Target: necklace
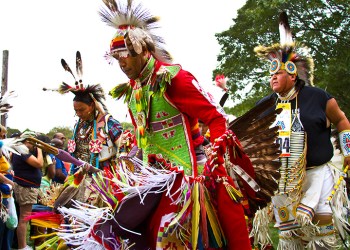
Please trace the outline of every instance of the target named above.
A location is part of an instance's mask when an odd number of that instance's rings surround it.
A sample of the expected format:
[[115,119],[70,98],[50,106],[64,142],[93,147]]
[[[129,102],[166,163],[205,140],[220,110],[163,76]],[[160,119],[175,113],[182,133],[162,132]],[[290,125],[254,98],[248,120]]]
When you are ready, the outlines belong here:
[[293,88],[288,92],[286,96],[281,96],[278,92],[277,94],[278,98],[282,101],[288,101],[297,91],[294,85]]
[[91,121],[84,121],[79,124],[78,133],[79,140],[80,139],[86,139],[90,135],[93,128],[93,120]]

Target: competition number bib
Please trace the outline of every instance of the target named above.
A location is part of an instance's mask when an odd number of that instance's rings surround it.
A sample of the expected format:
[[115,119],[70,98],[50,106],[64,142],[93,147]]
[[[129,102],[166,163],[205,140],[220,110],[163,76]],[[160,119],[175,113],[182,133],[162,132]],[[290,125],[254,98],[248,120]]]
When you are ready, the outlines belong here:
[[291,123],[291,104],[289,103],[278,103],[276,109],[281,108],[283,109],[281,113],[277,115],[275,123],[272,125],[280,127],[279,128],[279,134],[278,138],[276,142],[280,145],[281,154],[280,157],[290,157],[290,143]]

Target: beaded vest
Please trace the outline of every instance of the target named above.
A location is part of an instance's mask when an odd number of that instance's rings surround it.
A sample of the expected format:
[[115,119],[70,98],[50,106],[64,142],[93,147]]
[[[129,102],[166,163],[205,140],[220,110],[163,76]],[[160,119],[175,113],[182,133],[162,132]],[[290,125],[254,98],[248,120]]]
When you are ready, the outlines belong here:
[[139,85],[134,87],[129,103],[129,107],[137,125],[137,137],[138,147],[143,149],[143,159],[146,163],[148,154],[162,154],[163,158],[169,161],[175,166],[182,166],[187,174],[192,174],[192,160],[188,135],[186,131],[186,126],[184,117],[171,101],[167,97],[165,93],[167,85],[171,83],[171,79],[180,71],[180,66],[175,65],[171,66],[161,66],[154,76],[150,75],[147,84],[143,86]]

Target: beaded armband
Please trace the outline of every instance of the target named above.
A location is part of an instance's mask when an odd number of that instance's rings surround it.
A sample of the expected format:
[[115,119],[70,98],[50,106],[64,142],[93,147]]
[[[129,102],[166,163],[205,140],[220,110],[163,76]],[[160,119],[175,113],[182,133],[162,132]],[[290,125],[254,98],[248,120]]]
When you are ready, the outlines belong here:
[[344,156],[345,157],[350,156],[350,130],[344,130],[339,133],[339,135],[340,147]]

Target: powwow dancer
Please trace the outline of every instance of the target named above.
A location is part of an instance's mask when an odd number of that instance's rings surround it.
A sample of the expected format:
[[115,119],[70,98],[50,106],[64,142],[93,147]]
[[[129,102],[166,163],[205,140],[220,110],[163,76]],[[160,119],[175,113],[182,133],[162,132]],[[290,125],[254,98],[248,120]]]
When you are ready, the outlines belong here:
[[[270,86],[274,93],[264,98],[263,100],[269,99],[276,100],[275,106],[284,108],[281,114],[274,123],[280,127],[279,138],[280,144],[284,146],[280,158],[281,166],[278,192],[272,199],[274,213],[280,237],[278,249],[293,249],[312,248],[335,249],[338,245],[337,233],[343,238],[349,227],[347,220],[347,212],[349,208],[349,203],[343,179],[347,172],[350,161],[350,149],[348,144],[350,136],[350,123],[339,107],[335,99],[329,93],[313,86],[313,62],[307,48],[293,41],[286,13],[282,12],[280,16],[280,42],[269,47],[259,46],[254,49],[259,57],[266,59],[270,62]],[[336,167],[336,162],[331,161],[333,154],[333,147],[330,139],[331,135],[331,128],[330,124],[334,124],[339,132],[340,145],[344,158],[344,163]]]
[[[178,65],[170,64],[170,56],[162,47],[161,38],[154,35],[158,20],[140,5],[134,6],[131,0],[125,7],[114,1],[105,1],[107,8],[100,11],[104,21],[116,28],[117,32],[112,41],[110,55],[117,59],[122,69],[129,77],[130,81],[115,88],[110,93],[117,98],[124,98],[128,105],[136,132],[137,145],[142,153],[142,160],[130,156],[118,158],[115,172],[110,175],[104,174],[104,178],[94,178],[94,186],[103,197],[108,206],[99,208],[76,202],[73,208],[56,207],[69,223],[61,223],[57,235],[68,244],[78,249],[203,249],[216,248],[239,249],[251,249],[243,208],[247,208],[247,203],[255,205],[254,209],[265,206],[273,192],[263,187],[261,189],[253,179],[263,175],[269,176],[279,168],[278,163],[266,172],[262,159],[259,171],[255,171],[237,136],[226,128],[226,117],[222,109],[211,100],[193,76]],[[239,129],[243,144],[256,145],[256,138],[244,137],[249,132],[257,134],[261,133],[261,143],[265,137],[273,142],[276,129],[268,129],[277,111],[273,111],[267,119],[257,120],[256,116],[274,103],[266,102],[238,120],[231,126],[238,129],[242,123],[249,130]],[[211,132],[212,151],[202,173],[198,170],[195,156],[190,124],[194,124],[198,118],[208,124]],[[280,154],[278,147],[273,147],[268,150],[262,147],[254,147],[249,150],[251,155],[266,157],[260,151],[269,151],[269,162]],[[266,147],[271,147],[272,143],[267,143]],[[228,167],[230,175],[225,171]],[[246,204],[241,204],[242,198]]]
[[[168,52],[164,49],[162,38],[154,34],[154,28],[158,28],[157,19],[140,5],[134,6],[132,1],[128,1],[127,5],[114,1],[104,1],[107,8],[100,11],[103,21],[116,29],[116,33],[111,42],[109,55],[118,61],[120,67],[130,80],[129,82],[118,86],[111,91],[111,95],[117,98],[125,98],[135,127],[138,146],[143,152],[143,162],[155,165],[163,162],[176,176],[175,182],[170,190],[163,193],[158,204],[154,205],[156,210],[148,221],[141,217],[138,222],[134,221],[137,229],[145,223],[152,229],[144,233],[150,241],[141,247],[163,249],[169,242],[181,248],[185,246],[193,248],[226,246],[231,249],[247,249],[251,247],[247,235],[247,229],[241,204],[236,202],[241,195],[237,185],[228,175],[225,168],[223,155],[226,151],[227,144],[231,144],[235,150],[242,153],[239,157],[231,155],[231,161],[245,169],[242,174],[246,171],[254,177],[254,171],[249,160],[242,150],[239,142],[232,132],[226,132],[226,116],[221,108],[205,92],[192,74],[182,69],[180,65],[171,64],[171,58]],[[205,168],[205,173],[208,178],[215,181],[209,184],[204,181],[205,176],[198,173],[191,133],[191,125],[198,118],[208,125],[211,132],[212,143],[223,149],[219,152],[215,149],[213,154],[209,159]],[[209,207],[204,208],[204,199],[210,204],[212,198],[218,218],[216,231],[221,229],[227,243],[219,244],[220,238],[216,236],[216,243],[210,246],[206,217],[206,211]],[[186,227],[190,225],[188,218],[192,219],[192,229],[187,228],[187,235],[179,240],[171,239],[165,229],[172,231],[171,227],[176,223]],[[206,188],[204,184],[215,189],[216,197],[212,197],[199,195],[201,202],[197,200],[198,191],[205,192]],[[184,185],[190,198],[180,196]],[[182,201],[183,210],[179,210],[179,200]],[[208,227],[214,227],[213,222],[208,220]],[[131,228],[124,224],[124,228]],[[198,220],[201,213],[202,219]],[[236,228],[234,233],[231,228]],[[145,213],[145,217],[150,215]]]
[[[84,85],[82,79],[83,71],[83,67],[81,55],[79,51],[76,52],[76,66],[77,78],[73,73],[69,66],[64,59],[61,59],[61,63],[64,69],[72,75],[75,81],[75,85],[71,86],[63,82],[57,90],[59,93],[64,94],[70,92],[74,94],[73,103],[74,109],[79,119],[74,128],[73,138],[68,141],[68,150],[75,158],[83,160],[100,169],[107,167],[109,168],[113,164],[113,160],[116,156],[117,146],[116,144],[119,137],[122,132],[122,128],[119,122],[112,117],[108,112],[107,108],[104,103],[105,99],[104,91],[99,84],[91,85]],[[71,165],[71,172],[74,173],[77,171],[77,166]]]

